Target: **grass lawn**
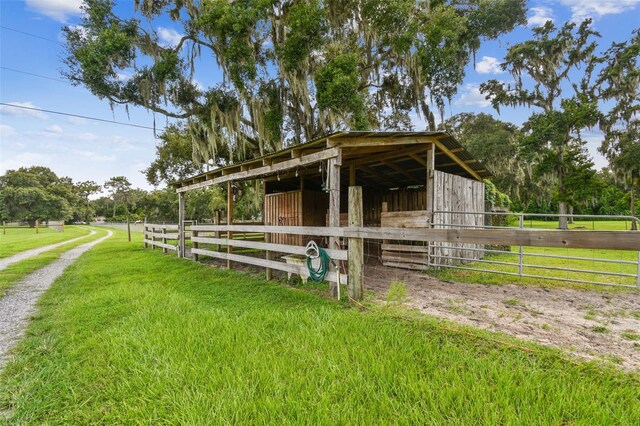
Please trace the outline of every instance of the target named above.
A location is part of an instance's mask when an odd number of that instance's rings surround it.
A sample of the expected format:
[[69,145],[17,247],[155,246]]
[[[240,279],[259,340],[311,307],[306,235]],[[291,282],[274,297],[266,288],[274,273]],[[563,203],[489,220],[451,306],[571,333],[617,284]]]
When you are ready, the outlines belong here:
[[72,265],[41,300],[40,308],[14,358],[0,377],[0,411],[10,424],[294,424],[636,424],[640,414],[640,377],[595,364],[574,365],[562,359],[557,352],[544,349],[532,353],[441,329],[436,321],[425,318],[410,321],[392,317],[382,309],[362,312],[304,290],[290,288],[237,272],[215,269],[142,248],[141,242],[126,243],[126,234],[121,232],[92,249]]
[[[568,225],[570,229],[602,230],[631,230],[631,221],[615,220],[575,220],[575,223]],[[558,221],[551,220],[547,221],[541,220],[536,220],[525,218],[524,223],[524,228],[554,229],[558,229]],[[518,227],[517,220],[511,222],[510,225],[514,227]]]
[[[445,268],[430,273],[438,278],[451,281],[501,285],[510,284],[553,286],[607,290],[609,287],[555,280],[550,278],[561,278],[636,286],[636,277],[621,277],[603,274],[599,272],[607,273],[638,274],[638,252],[634,251],[530,247],[524,247],[524,274],[535,275],[549,278],[536,278],[520,277],[495,273]],[[630,230],[630,222],[616,221],[578,221],[569,228],[604,230]],[[519,272],[517,266],[478,262],[462,265],[466,267],[514,274]],[[519,246],[511,246],[512,254],[486,254],[484,261],[517,263]],[[524,226],[541,229],[557,229],[557,222],[527,221]],[[599,273],[589,273],[543,269],[535,266],[548,266],[554,268],[569,268],[579,270],[593,270]],[[588,260],[558,259],[543,256],[567,256],[584,258]],[[636,264],[622,264],[602,262],[597,260],[605,260],[630,261]]]
[[96,229],[96,234],[72,243],[69,243],[55,249],[50,250],[34,257],[20,261],[9,266],[0,273],[0,298],[4,295],[7,289],[27,275],[35,271],[60,258],[61,255],[75,247],[89,242],[104,236],[107,232],[101,229]]
[[38,234],[35,233],[35,228],[7,228],[5,235],[0,232],[0,258],[4,258],[20,252],[59,242],[89,234],[90,230],[86,227],[69,226],[65,226],[64,232],[59,232],[49,228],[40,228]]

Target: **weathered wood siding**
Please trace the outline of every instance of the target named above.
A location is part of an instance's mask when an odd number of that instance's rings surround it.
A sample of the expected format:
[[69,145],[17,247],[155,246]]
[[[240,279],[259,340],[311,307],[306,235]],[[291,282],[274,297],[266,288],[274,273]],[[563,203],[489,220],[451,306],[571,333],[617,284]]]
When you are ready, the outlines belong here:
[[422,210],[426,210],[426,192],[424,188],[418,188],[414,189],[406,189],[385,192],[379,191],[364,190],[363,199],[364,226],[381,226],[381,207],[383,202],[387,203],[388,212],[413,211]]
[[[298,190],[288,192],[269,194],[265,195],[264,208],[264,224],[268,226],[325,226],[325,213],[328,208],[328,196],[325,192],[305,190]],[[270,242],[280,244],[303,245],[312,238],[300,235],[276,234],[272,234]]]
[[[480,213],[484,212],[484,183],[439,171],[434,171],[434,207],[433,228],[460,228],[469,229],[482,226],[484,220],[483,215],[451,213],[452,212]],[[472,249],[482,249],[483,245],[446,243],[431,243],[431,264],[454,264],[481,258],[483,252]],[[446,213],[436,213],[442,210]]]

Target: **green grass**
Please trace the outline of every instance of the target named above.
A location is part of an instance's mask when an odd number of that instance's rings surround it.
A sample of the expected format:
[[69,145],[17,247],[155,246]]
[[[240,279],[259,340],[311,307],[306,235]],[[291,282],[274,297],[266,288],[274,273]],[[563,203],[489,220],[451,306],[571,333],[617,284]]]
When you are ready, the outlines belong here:
[[[631,221],[615,220],[575,220],[575,223],[568,225],[569,229],[603,230],[631,230]],[[558,221],[551,220],[547,221],[541,220],[535,220],[525,219],[524,224],[524,228],[551,229],[558,229]],[[510,221],[510,226],[516,227],[518,226],[517,221]]]
[[106,235],[106,231],[96,229],[96,234],[82,239],[45,252],[37,256],[14,263],[1,271],[0,278],[0,297],[2,297],[10,287],[27,275],[39,269],[60,258],[62,254],[82,244],[89,242]]
[[[604,291],[619,291],[608,287],[589,285],[585,281],[592,281],[631,286],[636,286],[636,277],[622,277],[600,274],[606,272],[629,274],[637,274],[638,269],[637,264],[623,264],[598,262],[599,259],[638,262],[638,252],[634,251],[530,247],[524,247],[524,274],[542,276],[543,278],[518,277],[499,273],[518,274],[518,265],[506,265],[483,262],[477,262],[461,265],[468,268],[483,269],[496,272],[486,272],[474,270],[444,269],[431,271],[432,275],[444,280],[474,283],[503,285],[508,284],[539,285],[549,287],[568,287],[586,289],[596,289]],[[592,229],[592,225],[598,230],[625,230],[625,222],[615,221],[577,222],[569,227],[584,226],[588,229]],[[488,254],[484,257],[484,261],[518,263],[519,246],[511,246],[511,254]],[[554,222],[532,221],[533,228],[555,228],[558,224]],[[598,273],[554,270],[542,269],[534,266],[548,266],[554,268],[568,268],[580,270],[594,270]],[[585,258],[588,260],[572,260],[526,255],[565,256]],[[551,278],[560,278],[584,281],[585,283],[577,283],[555,280]],[[525,224],[528,228],[530,224],[528,220]]]
[[45,295],[14,360],[8,365],[0,378],[0,413],[4,410],[9,424],[385,424],[635,424],[640,416],[640,377],[598,364],[571,364],[550,349],[531,353],[480,338],[442,329],[436,321],[418,316],[410,321],[390,316],[384,308],[362,312],[304,290],[292,288],[236,272],[215,269],[142,248],[140,243],[127,243],[122,232],[80,257]]
[[89,234],[90,230],[86,227],[65,226],[64,232],[59,232],[49,228],[40,228],[37,235],[34,228],[7,228],[5,235],[0,232],[0,258],[4,258],[18,253],[24,251],[67,240]]

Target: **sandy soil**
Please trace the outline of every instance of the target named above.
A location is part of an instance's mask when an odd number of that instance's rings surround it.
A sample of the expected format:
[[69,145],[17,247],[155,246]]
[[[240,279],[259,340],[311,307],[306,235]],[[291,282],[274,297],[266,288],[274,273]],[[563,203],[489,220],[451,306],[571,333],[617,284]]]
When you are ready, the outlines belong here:
[[63,241],[63,242],[48,245],[34,249],[21,252],[14,255],[6,258],[0,259],[0,271],[6,268],[12,264],[29,258],[34,257],[42,253],[56,248],[65,245],[88,237],[89,236],[93,235],[97,232],[92,230],[89,234],[79,237]]
[[626,369],[640,371],[640,340],[636,340],[640,334],[640,292],[603,293],[594,291],[510,285],[503,286],[453,283],[443,282],[423,274],[391,268],[372,267],[367,270],[366,289],[374,290],[378,299],[385,299],[391,282],[396,281],[404,283],[408,291],[407,305],[427,314],[483,329],[498,331],[517,337],[562,349],[573,355],[587,359],[603,359],[614,362]]
[[10,348],[21,338],[28,324],[30,316],[35,312],[38,299],[64,271],[67,267],[74,263],[80,255],[111,236],[112,232],[108,230],[108,235],[98,239],[74,248],[62,254],[59,259],[32,273],[9,289],[0,300],[0,369],[8,361]]

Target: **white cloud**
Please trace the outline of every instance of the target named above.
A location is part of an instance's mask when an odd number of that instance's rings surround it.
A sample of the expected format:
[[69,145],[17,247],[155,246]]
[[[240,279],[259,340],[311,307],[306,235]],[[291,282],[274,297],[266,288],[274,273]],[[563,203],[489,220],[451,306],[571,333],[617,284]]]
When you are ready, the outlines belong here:
[[63,132],[63,130],[59,125],[55,125],[55,124],[45,128],[45,131],[49,133],[60,134],[64,133]]
[[18,107],[34,108],[39,109],[31,102],[8,102],[9,105],[14,105],[17,107],[13,107],[6,105],[0,105],[0,113],[8,115],[17,116],[29,116],[43,120],[48,119],[48,115],[42,112],[31,109],[20,108]]
[[80,14],[80,7],[82,3],[82,0],[26,0],[26,4],[30,9],[62,23],[66,23],[69,16],[76,16]]
[[595,19],[610,14],[618,14],[633,10],[640,4],[640,0],[560,0],[561,4],[571,9],[573,21],[579,22],[587,18]]
[[476,64],[476,69],[478,73],[483,74],[498,74],[504,72],[500,67],[500,61],[496,58],[488,56],[483,56],[481,61]]
[[73,150],[71,154],[88,159],[94,161],[115,161],[116,159],[115,155],[102,155],[91,151],[79,150]]
[[530,15],[527,21],[527,26],[536,27],[542,26],[549,20],[553,22],[554,21],[554,17],[552,9],[545,7],[535,7],[530,9],[529,8]]
[[490,100],[486,99],[484,94],[481,93],[478,84],[469,83],[465,84],[460,97],[455,103],[459,105],[468,106],[487,107],[491,105]]
[[182,35],[178,33],[175,29],[162,27],[158,27],[158,31],[157,32],[161,42],[166,46],[176,46],[181,41]]
[[70,136],[72,139],[82,141],[89,142],[94,141],[98,139],[98,136],[94,134],[89,132],[84,132],[86,133],[82,133],[71,135]]
[[193,83],[199,91],[204,91],[206,90],[204,86],[197,80],[194,78],[192,78],[191,81],[191,83]]
[[116,73],[117,79],[120,81],[125,82],[131,78],[131,75],[127,73],[123,72],[121,73]]
[[4,124],[0,125],[0,137],[4,138],[13,136],[17,134],[14,128],[8,125],[2,125]]
[[10,160],[0,161],[0,173],[4,173],[8,170],[14,170],[23,167],[30,167],[35,165],[48,166],[52,163],[53,157],[46,154],[26,152],[13,156]]
[[72,124],[77,125],[83,125],[87,123],[87,120],[83,118],[70,116],[72,117],[67,117],[67,121]]

